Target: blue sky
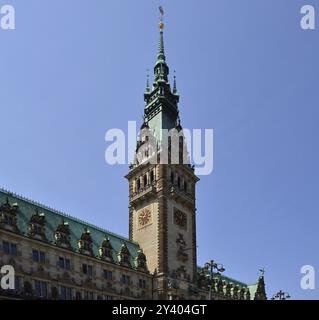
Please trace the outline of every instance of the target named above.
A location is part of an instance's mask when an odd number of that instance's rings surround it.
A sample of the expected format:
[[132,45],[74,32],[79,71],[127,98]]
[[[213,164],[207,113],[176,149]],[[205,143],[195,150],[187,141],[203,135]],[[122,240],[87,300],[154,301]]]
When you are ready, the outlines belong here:
[[318,203],[319,163],[318,141],[318,75],[319,31],[302,31],[299,26],[301,6],[315,1],[279,0],[191,0],[135,1],[67,0],[0,0],[0,4],[13,4],[16,9],[16,31],[0,31],[0,110],[1,114],[0,137],[0,185],[11,190],[123,235],[128,234],[128,187],[124,176],[128,171],[127,166],[109,166],[104,162],[105,132],[112,127],[126,129],[128,120],[141,120],[146,69],[154,66],[158,40],[158,6],[162,3],[166,12],[165,44],[168,65],[177,71],[178,89],[181,95],[180,112],[183,126],[190,128],[214,128],[214,170],[211,175],[201,177],[197,191],[197,210],[198,263],[202,264],[212,258],[224,264],[228,275],[249,283],[257,279],[259,268],[264,266],[268,297],[281,288],[297,299],[318,299],[319,290],[305,291],[300,289],[300,267],[308,263],[319,269]]

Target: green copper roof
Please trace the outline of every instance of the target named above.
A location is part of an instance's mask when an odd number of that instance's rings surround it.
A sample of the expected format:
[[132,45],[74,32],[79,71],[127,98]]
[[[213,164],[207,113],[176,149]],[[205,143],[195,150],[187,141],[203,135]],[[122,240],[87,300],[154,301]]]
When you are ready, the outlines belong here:
[[[224,280],[226,284],[231,284],[240,288],[238,289],[248,289],[250,294],[250,299],[254,300],[256,292],[257,292],[258,286],[261,280],[261,278],[263,282],[263,277],[259,277],[258,281],[254,284],[247,284],[237,280],[224,275],[216,274],[214,277],[214,279],[221,279],[223,282]],[[203,274],[203,271],[208,280],[210,277],[210,273],[203,268],[198,266],[197,269],[198,274]]]
[[[229,277],[224,275],[217,274],[213,277],[216,278],[221,279],[227,283],[231,283],[235,285],[237,285],[241,288],[248,288],[248,285],[242,282]],[[197,272],[199,273],[204,271],[205,270],[205,276],[210,277],[210,273],[201,267],[197,267]]]
[[113,259],[115,263],[119,263],[118,254],[123,244],[126,245],[130,253],[130,262],[132,267],[136,268],[137,265],[136,260],[140,246],[135,242],[131,241],[124,237],[120,236],[98,227],[65,214],[43,205],[7,191],[0,188],[0,206],[6,203],[7,197],[11,205],[16,203],[19,208],[17,216],[17,223],[20,233],[26,237],[28,234],[28,229],[31,217],[35,214],[37,210],[45,215],[45,231],[47,242],[54,245],[55,240],[54,236],[58,226],[62,223],[63,220],[69,224],[72,250],[78,253],[78,247],[77,243],[86,227],[89,231],[93,242],[93,252],[96,257],[99,255],[98,250],[106,236],[109,239],[113,249]]
[[248,288],[248,285],[242,282],[229,277],[224,275],[217,275],[217,278],[221,278],[224,281],[226,281],[226,283],[231,283],[235,285],[237,285],[241,288]]

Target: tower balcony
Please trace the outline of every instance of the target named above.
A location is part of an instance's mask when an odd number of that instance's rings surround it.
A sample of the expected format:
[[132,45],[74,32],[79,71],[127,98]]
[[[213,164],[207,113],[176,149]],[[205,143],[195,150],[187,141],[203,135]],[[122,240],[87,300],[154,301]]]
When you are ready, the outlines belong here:
[[180,202],[184,205],[186,205],[190,207],[193,207],[195,203],[195,200],[193,196],[189,193],[184,190],[180,189],[178,186],[174,185],[170,185],[169,188],[169,192],[172,197],[176,200]]
[[130,202],[134,205],[135,205],[156,195],[156,188],[155,184],[149,184],[142,188],[141,188],[136,192],[132,194],[130,198]]

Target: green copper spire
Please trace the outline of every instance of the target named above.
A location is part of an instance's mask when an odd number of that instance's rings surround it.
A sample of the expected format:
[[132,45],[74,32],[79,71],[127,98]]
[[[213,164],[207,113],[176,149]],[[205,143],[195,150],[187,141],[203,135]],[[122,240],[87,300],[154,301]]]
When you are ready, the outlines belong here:
[[164,62],[166,60],[164,46],[164,41],[163,30],[161,30],[160,33],[159,47],[158,49],[157,62]]
[[159,24],[160,34],[160,36],[158,48],[157,60],[154,69],[154,85],[159,83],[160,82],[169,84],[168,83],[168,79],[169,69],[166,63],[166,60],[164,46],[164,31],[163,33],[164,27],[163,18],[161,15],[161,20]]
[[166,60],[165,58],[164,45],[163,31],[165,26],[163,22],[164,12],[164,10],[162,6],[159,7],[160,13],[160,21],[159,25],[160,33],[159,47],[157,59],[157,62],[162,62]]
[[158,144],[160,145],[163,140],[163,134],[165,134],[165,129],[169,130],[176,127],[177,119],[179,116],[178,104],[179,100],[179,95],[177,94],[176,79],[175,77],[173,91],[170,85],[168,77],[169,75],[169,68],[166,62],[166,59],[164,47],[164,35],[163,10],[162,8],[159,26],[159,40],[155,66],[154,67],[154,77],[153,84],[150,89],[147,80],[146,91],[144,94],[145,107],[144,108],[145,121],[153,133]]

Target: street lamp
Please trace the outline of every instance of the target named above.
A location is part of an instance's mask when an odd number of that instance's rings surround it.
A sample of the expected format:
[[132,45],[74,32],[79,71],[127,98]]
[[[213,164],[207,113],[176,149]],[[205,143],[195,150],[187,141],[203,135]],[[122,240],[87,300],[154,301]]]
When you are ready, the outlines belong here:
[[[212,261],[205,263],[204,268],[204,269],[210,273],[210,277],[211,283],[214,279],[214,275],[219,275],[225,271],[225,269],[222,264],[220,264],[214,261],[214,260],[210,260]],[[210,284],[209,299],[210,301],[212,297],[212,284]]]
[[288,294],[290,293],[284,292],[281,290],[280,291],[273,295],[274,296],[270,299],[273,300],[286,300],[291,298],[292,297]]

